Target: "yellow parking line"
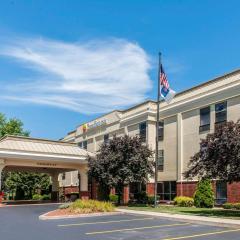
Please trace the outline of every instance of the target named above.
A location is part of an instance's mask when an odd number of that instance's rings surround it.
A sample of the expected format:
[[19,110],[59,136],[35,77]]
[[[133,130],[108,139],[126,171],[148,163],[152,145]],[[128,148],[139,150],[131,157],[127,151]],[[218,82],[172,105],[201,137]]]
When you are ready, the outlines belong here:
[[108,221],[96,222],[82,223],[70,224],[58,225],[58,227],[64,227],[79,226],[87,225],[102,224],[112,223],[125,222],[138,221],[151,220],[155,218],[136,218],[134,219],[126,219],[120,220]]
[[89,232],[85,234],[88,235],[104,234],[118,232],[128,231],[137,230],[149,229],[160,228],[166,227],[181,226],[188,225],[191,223],[178,223],[180,224],[176,224],[162,225],[151,226],[141,227],[133,228],[119,229],[103,231],[93,232]]
[[240,229],[235,229],[231,230],[226,230],[214,232],[205,233],[201,234],[192,235],[177,237],[162,239],[165,240],[175,240],[186,239],[200,237],[214,235],[223,234],[225,233],[236,232],[240,231]]

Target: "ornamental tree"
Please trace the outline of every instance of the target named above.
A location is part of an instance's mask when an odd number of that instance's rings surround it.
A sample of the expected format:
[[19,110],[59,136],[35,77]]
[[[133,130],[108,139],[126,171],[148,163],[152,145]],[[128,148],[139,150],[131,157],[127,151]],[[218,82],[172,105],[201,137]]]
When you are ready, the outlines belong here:
[[190,160],[189,165],[189,169],[183,174],[187,178],[191,178],[195,177],[213,179],[219,179],[231,182],[240,180],[240,122],[239,120],[235,123],[232,121],[220,125],[216,127],[215,132],[207,135],[206,138],[201,140],[200,145],[200,149]]
[[115,136],[106,143],[103,143],[100,148],[95,157],[89,157],[88,161],[89,163],[89,175],[97,181],[102,188],[107,189],[115,188],[118,193],[118,202],[120,205],[120,200],[124,187],[133,182],[147,182],[149,176],[153,175],[154,162],[149,160],[152,156],[152,151],[145,145],[141,142],[140,138],[136,136],[132,138],[126,135],[123,137],[117,137]]

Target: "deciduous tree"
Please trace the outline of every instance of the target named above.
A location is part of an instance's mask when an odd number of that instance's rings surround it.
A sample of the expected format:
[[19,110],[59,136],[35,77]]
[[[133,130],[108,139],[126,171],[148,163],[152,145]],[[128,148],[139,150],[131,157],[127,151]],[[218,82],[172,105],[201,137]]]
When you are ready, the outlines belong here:
[[231,182],[240,180],[240,121],[235,122],[231,121],[216,127],[215,132],[207,135],[206,138],[201,140],[200,145],[200,149],[191,159],[189,164],[189,168],[184,174],[186,178],[190,178],[197,177],[205,179],[219,179]]
[[99,184],[101,188],[108,189],[113,188],[117,189],[119,196],[118,204],[120,202],[120,197],[122,194],[124,187],[133,182],[147,182],[149,176],[153,174],[153,170],[154,162],[150,159],[152,156],[152,151],[145,145],[141,141],[139,137],[130,137],[126,135],[123,137],[117,137],[115,136],[106,143],[103,143],[100,148],[95,157],[89,157],[89,175],[95,179]]

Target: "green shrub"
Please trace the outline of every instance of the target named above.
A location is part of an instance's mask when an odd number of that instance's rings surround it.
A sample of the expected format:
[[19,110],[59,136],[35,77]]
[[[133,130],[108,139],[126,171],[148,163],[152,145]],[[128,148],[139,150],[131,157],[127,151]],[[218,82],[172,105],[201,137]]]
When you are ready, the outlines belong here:
[[112,194],[110,194],[109,197],[110,202],[117,203],[118,201],[118,195]]
[[199,181],[197,185],[197,189],[194,195],[194,205],[199,208],[212,208],[214,205],[214,193],[212,188],[211,181],[207,179],[205,179],[200,181]]
[[[147,198],[147,203],[151,205],[154,204],[155,199],[154,195],[148,195]],[[161,200],[160,199],[159,195],[158,197],[157,195],[157,201]]]
[[146,192],[144,191],[143,191],[136,193],[134,196],[135,200],[136,198],[137,203],[147,203],[148,201],[148,197]]
[[59,209],[65,209],[69,208],[71,203],[65,203],[61,205],[60,204]]
[[236,210],[240,210],[240,203],[236,203],[235,202],[234,207]]
[[191,207],[194,205],[194,201],[193,198],[182,196],[178,196],[180,197],[175,197],[174,200],[174,205],[176,205],[180,207]]
[[51,200],[51,198],[49,194],[46,194],[42,195],[42,200]]
[[78,200],[69,205],[69,209],[74,212],[77,213],[90,213],[105,212],[109,212],[114,211],[115,208],[114,207],[112,203],[108,202],[93,200]]
[[234,204],[230,203],[225,203],[224,205],[223,203],[223,208],[226,209],[233,209],[234,208]]
[[32,198],[32,200],[42,200],[42,195],[38,194],[34,194]]

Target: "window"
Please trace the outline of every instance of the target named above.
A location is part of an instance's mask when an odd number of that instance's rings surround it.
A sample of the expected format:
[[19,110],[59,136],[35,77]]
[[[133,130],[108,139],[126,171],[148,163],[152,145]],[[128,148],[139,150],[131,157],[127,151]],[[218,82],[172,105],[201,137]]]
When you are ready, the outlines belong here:
[[176,182],[174,181],[166,181],[162,182],[158,182],[157,187],[157,193],[160,197],[160,200],[164,200],[169,201],[173,200],[176,196]]
[[87,150],[87,142],[88,144],[87,140],[86,140],[82,142],[82,148]]
[[164,150],[159,150],[158,153],[158,162],[157,166],[158,164],[158,169],[159,171],[163,171],[164,165]]
[[83,148],[83,142],[79,142],[78,145],[80,148]]
[[109,140],[109,134],[105,134],[104,137],[104,143],[107,143]]
[[158,135],[158,140],[161,141],[163,140],[164,134],[164,123],[162,120],[160,123],[159,121]]
[[64,173],[62,173],[62,180],[65,180],[66,176],[66,174]]
[[200,110],[200,123],[199,132],[201,132],[210,130],[210,107],[206,107],[201,109]]
[[143,141],[141,142],[146,142],[146,129],[147,127],[146,122],[142,122],[144,123],[140,123],[139,126],[139,131],[140,139]]
[[226,102],[222,102],[215,105],[215,123],[222,123],[226,121],[227,119],[227,102],[225,101]]
[[223,181],[217,181],[216,184],[216,204],[222,204],[226,203],[227,199],[227,182]]

